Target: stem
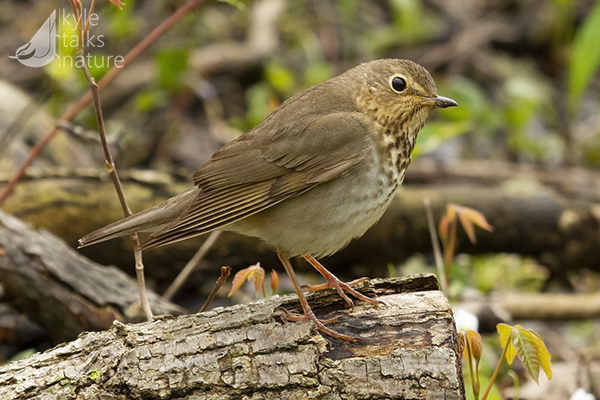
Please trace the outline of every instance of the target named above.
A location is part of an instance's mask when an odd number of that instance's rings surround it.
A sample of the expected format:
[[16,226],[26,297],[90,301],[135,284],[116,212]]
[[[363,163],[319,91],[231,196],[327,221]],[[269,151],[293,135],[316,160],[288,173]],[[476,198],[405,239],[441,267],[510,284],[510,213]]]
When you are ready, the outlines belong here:
[[482,400],[486,400],[489,393],[496,379],[499,372],[507,351],[508,347],[510,344],[511,336],[513,335],[509,335],[508,340],[508,341],[504,347],[502,354],[498,362],[493,374],[483,395],[481,399]]
[[447,298],[448,296],[448,292],[446,275],[442,259],[442,255],[439,244],[439,241],[436,230],[432,211],[431,207],[431,203],[429,198],[424,198],[423,200],[426,211],[428,226],[432,243],[433,250],[442,291]]
[[479,400],[479,389],[478,378],[475,374],[474,368],[473,366],[471,349],[470,342],[469,340],[466,340],[467,357],[466,358],[469,369],[469,370],[471,377],[471,381],[473,393],[475,400]]
[[144,267],[142,259],[142,253],[140,249],[140,242],[137,233],[131,234],[131,238],[134,250],[135,265],[136,277],[138,287],[138,291],[140,298],[140,304],[148,322],[153,320],[153,314],[150,307],[147,297],[146,290],[144,272]]
[[83,39],[84,41],[89,29],[90,24],[91,20],[91,16],[95,8],[96,2],[96,0],[92,0],[88,12],[88,14],[85,26],[82,33],[81,43],[83,43]]
[[449,285],[450,276],[452,268],[452,264],[454,257],[456,246],[457,224],[456,218],[450,221],[448,239],[447,246],[444,246],[445,268],[447,282],[445,283]]
[[212,290],[206,300],[204,304],[199,311],[199,313],[206,311],[206,310],[211,303],[214,298],[216,294],[227,278],[230,274],[231,270],[231,267],[224,266],[220,269],[221,274]]
[[166,300],[171,300],[178,291],[189,276],[197,267],[201,261],[220,235],[221,231],[213,231],[203,243],[202,245],[196,253],[167,289],[162,297]]
[[[106,166],[118,196],[125,217],[132,215],[127,203],[119,177],[115,167],[106,137],[98,86],[90,74],[87,66],[84,61],[82,68],[89,85],[93,102],[101,142],[106,162]],[[145,287],[144,269],[140,247],[140,242],[136,232],[131,237],[134,249],[135,267],[141,306],[148,321],[152,321],[153,315],[147,297]],[[79,53],[83,56],[83,47],[79,49]]]

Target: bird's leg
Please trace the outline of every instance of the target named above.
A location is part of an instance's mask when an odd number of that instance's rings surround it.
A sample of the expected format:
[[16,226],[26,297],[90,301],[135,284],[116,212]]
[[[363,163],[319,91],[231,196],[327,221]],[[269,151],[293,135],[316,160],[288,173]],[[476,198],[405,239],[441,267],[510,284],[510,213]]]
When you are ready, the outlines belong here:
[[312,266],[324,276],[327,281],[325,284],[310,286],[305,286],[303,287],[312,292],[330,288],[334,288],[352,309],[354,305],[352,301],[344,292],[345,291],[357,298],[375,305],[381,304],[380,302],[360,293],[351,287],[364,281],[368,278],[363,278],[347,283],[341,281],[318,262],[315,258],[308,254],[303,254],[302,257],[306,259]]
[[[298,296],[304,312],[304,316],[293,316],[286,315],[287,319],[295,321],[302,320],[309,320],[313,321],[319,330],[330,336],[346,340],[352,342],[354,342],[361,339],[352,336],[344,335],[326,327],[322,321],[317,318],[310,307],[306,298],[298,281],[292,266],[290,260],[278,251],[276,252],[285,269],[291,281]],[[330,322],[331,320],[326,321]]]

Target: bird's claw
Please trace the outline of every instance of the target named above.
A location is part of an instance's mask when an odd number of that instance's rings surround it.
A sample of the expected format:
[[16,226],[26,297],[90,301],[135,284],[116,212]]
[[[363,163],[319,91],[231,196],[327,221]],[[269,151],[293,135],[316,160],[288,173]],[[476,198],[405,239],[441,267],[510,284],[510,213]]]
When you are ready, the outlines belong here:
[[364,340],[360,338],[342,334],[327,327],[324,325],[336,321],[342,317],[336,317],[325,320],[321,320],[317,318],[311,310],[308,315],[303,315],[292,313],[282,307],[277,307],[274,309],[283,313],[283,320],[291,321],[295,322],[300,321],[313,321],[315,324],[318,330],[332,337],[342,339],[351,342],[361,341],[364,342]]
[[[297,313],[293,313],[282,307],[276,307],[275,310],[282,312],[284,319],[291,322],[314,320],[306,315],[299,314]],[[335,322],[341,318],[340,316],[324,320],[316,319],[324,325],[333,322]]]
[[373,299],[364,295],[353,288],[353,287],[366,281],[369,278],[361,278],[348,283],[345,283],[336,278],[335,276],[331,275],[331,277],[326,276],[327,282],[323,284],[315,285],[303,285],[302,288],[304,288],[311,292],[327,289],[335,289],[342,298],[348,304],[349,308],[354,309],[354,302],[347,296],[345,292],[349,293],[360,300],[368,302],[374,305],[382,303],[381,301]]

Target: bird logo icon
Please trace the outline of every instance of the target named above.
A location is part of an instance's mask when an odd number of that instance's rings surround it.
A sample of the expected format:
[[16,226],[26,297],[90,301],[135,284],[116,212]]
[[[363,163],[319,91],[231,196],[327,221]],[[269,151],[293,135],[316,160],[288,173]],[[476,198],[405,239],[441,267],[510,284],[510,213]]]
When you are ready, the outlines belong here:
[[16,59],[22,64],[33,68],[41,67],[50,63],[56,56],[56,10],[54,10],[28,43],[18,48],[14,56],[9,56],[9,58]]

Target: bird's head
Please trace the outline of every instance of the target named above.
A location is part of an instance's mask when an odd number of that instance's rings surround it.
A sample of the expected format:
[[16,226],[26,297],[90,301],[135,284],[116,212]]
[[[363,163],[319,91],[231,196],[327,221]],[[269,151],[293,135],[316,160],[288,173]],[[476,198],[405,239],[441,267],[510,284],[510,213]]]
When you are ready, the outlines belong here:
[[373,118],[387,130],[396,131],[411,131],[415,134],[424,124],[430,111],[435,108],[444,108],[458,105],[455,101],[446,97],[438,96],[435,82],[427,70],[420,65],[409,60],[383,59],[363,64],[350,71],[355,79],[359,80],[361,89],[356,95],[356,105],[359,110]]

